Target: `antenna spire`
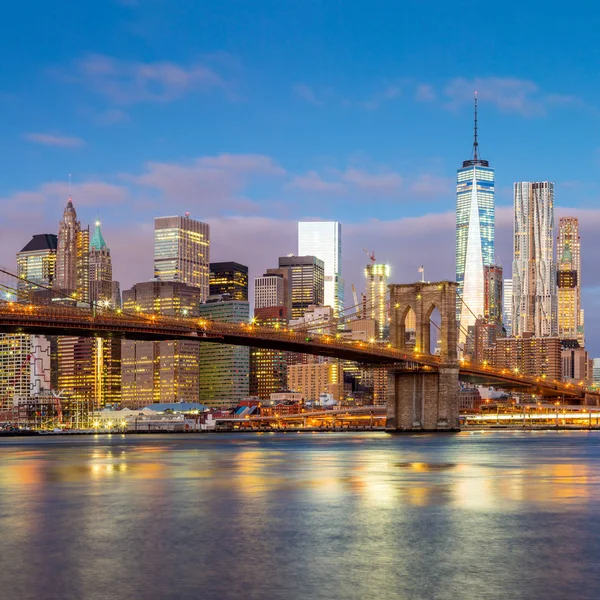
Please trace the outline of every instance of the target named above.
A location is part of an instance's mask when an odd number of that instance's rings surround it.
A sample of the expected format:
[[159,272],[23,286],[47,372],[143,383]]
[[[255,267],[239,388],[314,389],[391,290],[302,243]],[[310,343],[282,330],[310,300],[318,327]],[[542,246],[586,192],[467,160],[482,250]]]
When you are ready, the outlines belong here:
[[477,90],[474,93],[474,135],[473,154],[473,158],[476,162],[478,159],[478,133],[477,110]]
[[68,187],[68,192],[69,200],[71,197],[71,190],[72,176],[69,172],[68,176],[69,180]]

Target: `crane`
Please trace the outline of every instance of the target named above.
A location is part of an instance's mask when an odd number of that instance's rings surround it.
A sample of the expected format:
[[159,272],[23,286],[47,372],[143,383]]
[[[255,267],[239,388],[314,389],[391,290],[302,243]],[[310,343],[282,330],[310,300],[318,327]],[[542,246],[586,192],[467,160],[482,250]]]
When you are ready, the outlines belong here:
[[359,310],[359,304],[356,289],[354,284],[351,284],[352,291],[353,295],[354,305],[356,309],[357,313]]
[[376,260],[374,251],[370,251],[365,248],[363,248],[364,252],[368,255],[370,260],[372,264],[375,264]]

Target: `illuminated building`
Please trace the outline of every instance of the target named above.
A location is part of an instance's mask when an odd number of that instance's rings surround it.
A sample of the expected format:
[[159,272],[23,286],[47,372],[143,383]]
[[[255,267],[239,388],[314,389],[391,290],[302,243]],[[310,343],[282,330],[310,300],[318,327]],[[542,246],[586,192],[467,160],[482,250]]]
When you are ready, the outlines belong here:
[[70,196],[63,215],[63,219],[59,225],[59,230],[57,238],[56,269],[53,287],[66,295],[74,298],[79,302],[89,302],[89,228],[82,229]]
[[30,366],[31,336],[25,335],[2,334],[0,338],[0,412],[4,412],[12,409],[15,397],[28,397],[30,390]]
[[513,288],[512,336],[520,336],[530,332],[536,337],[553,337],[557,335],[557,322],[556,317],[557,303],[556,268],[553,255],[554,247],[554,183],[547,182],[519,182],[514,184],[514,252],[512,276]]
[[494,198],[494,171],[487,160],[480,160],[477,133],[477,99],[475,96],[475,119],[473,153],[472,159],[463,162],[462,168],[457,171],[456,245],[456,279],[458,284],[457,317],[461,327],[459,338],[459,343],[464,343],[468,327],[473,325],[476,318],[484,313],[484,267],[494,263],[494,221],[495,217]]
[[[250,348],[250,366],[249,395],[258,397],[264,400],[269,399],[273,393],[287,389],[287,360],[285,351],[259,348]],[[271,306],[273,307],[255,308],[253,323],[259,326],[277,329],[285,327],[287,322],[286,308],[282,306]]]
[[559,221],[559,228],[557,242],[557,274],[558,336],[562,339],[577,339],[583,348],[585,342],[584,333],[583,311],[581,307],[581,265],[579,228],[578,219],[574,217],[561,217]]
[[301,318],[309,305],[324,305],[324,268],[323,261],[313,256],[288,256],[279,258],[279,269],[289,269],[288,292],[291,297],[291,319]]
[[255,310],[265,308],[280,306],[285,306],[285,281],[283,275],[279,274],[266,274],[261,277],[254,278],[254,304]]
[[90,301],[94,303],[103,303],[112,304],[112,264],[110,251],[105,242],[100,229],[100,222],[96,220],[95,229],[90,242],[89,259],[89,281]]
[[210,263],[209,295],[221,295],[233,300],[248,301],[248,267],[235,262],[221,262],[217,263]]
[[390,265],[372,263],[366,266],[365,273],[367,281],[367,316],[377,321],[377,336],[380,340],[385,338],[389,329],[388,308],[388,280],[390,272]]
[[[139,341],[123,340],[122,345],[121,371],[122,405],[131,408],[139,408],[155,402],[197,401],[199,392],[199,365],[200,343],[194,340],[154,341]],[[158,281],[151,281],[136,284],[129,290],[122,291],[123,311],[176,316],[197,316],[202,289],[178,282]]]
[[178,216],[163,217],[155,218],[154,245],[154,275],[157,280],[171,282],[178,282],[199,288],[201,292],[201,302],[205,301],[209,294],[210,236],[209,225],[191,218],[187,212],[184,217]]
[[503,325],[507,336],[512,336],[512,320],[513,298],[513,283],[512,279],[505,279],[503,287]]
[[496,342],[496,347],[494,357],[494,366],[501,369],[506,369],[520,374],[546,378],[551,381],[562,379],[562,352],[561,341],[555,337],[533,337],[529,332],[520,337],[498,338]]
[[576,384],[583,380],[586,385],[593,385],[593,360],[590,359],[585,348],[579,346],[577,340],[562,340],[562,351],[561,355],[562,361],[562,377],[564,381]]
[[484,311],[483,315],[484,319],[487,323],[498,325],[502,325],[503,314],[502,310],[503,302],[503,270],[501,266],[497,265],[486,265],[484,268]]
[[30,289],[35,289],[37,284],[48,287],[52,287],[54,281],[56,265],[57,241],[57,236],[53,234],[38,234],[33,236],[29,243],[17,254],[17,272],[19,279],[17,285],[19,290]]
[[600,358],[595,358],[592,360],[593,376],[593,383],[594,387],[600,387]]
[[328,333],[333,334],[337,330],[333,308],[329,306],[320,306],[310,305],[305,311],[302,317],[298,319],[293,319],[289,321],[289,325],[290,329],[313,332],[314,333]]
[[331,394],[337,402],[343,398],[343,373],[338,360],[330,362],[322,363],[313,362],[305,364],[296,364],[288,366],[288,390],[302,393],[303,397],[305,401],[318,401],[320,394]]
[[[249,396],[249,383],[250,353],[248,347],[211,343],[201,343],[200,360],[200,402],[212,407],[234,406]],[[249,303],[245,301],[223,300],[218,297],[214,297],[198,308],[200,316],[210,320],[233,323],[249,323]]]
[[323,304],[332,307],[336,316],[344,312],[344,283],[342,277],[342,241],[341,222],[298,222],[298,256],[314,256],[323,261],[324,269],[324,295]]

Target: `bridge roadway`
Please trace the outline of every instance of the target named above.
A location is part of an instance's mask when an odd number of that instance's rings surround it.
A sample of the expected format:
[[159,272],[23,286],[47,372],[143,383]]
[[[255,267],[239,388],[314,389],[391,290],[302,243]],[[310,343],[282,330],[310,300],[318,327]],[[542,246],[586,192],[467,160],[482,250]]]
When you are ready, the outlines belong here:
[[[346,340],[337,335],[305,333],[282,328],[277,329],[260,327],[252,324],[236,324],[212,321],[197,317],[173,317],[99,309],[94,312],[88,309],[55,304],[27,304],[0,300],[0,333],[17,333],[37,335],[117,338],[135,340],[158,340],[192,339],[204,342],[238,345],[318,355],[353,361],[370,365],[404,369],[412,371],[437,369],[440,365],[439,357],[397,349],[389,345]],[[584,398],[590,392],[583,386],[548,380],[542,377],[531,377],[504,369],[498,369],[485,365],[460,362],[459,375],[463,381],[506,389],[516,389],[550,397]]]

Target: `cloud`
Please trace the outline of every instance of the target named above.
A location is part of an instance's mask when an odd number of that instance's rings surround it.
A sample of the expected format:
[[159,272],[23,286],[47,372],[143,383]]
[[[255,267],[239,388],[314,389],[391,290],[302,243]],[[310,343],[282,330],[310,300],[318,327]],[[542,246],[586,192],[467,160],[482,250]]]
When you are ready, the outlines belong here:
[[217,88],[225,89],[228,85],[214,70],[203,64],[197,63],[186,65],[165,61],[150,62],[126,61],[99,54],[92,54],[76,62],[74,67],[76,72],[75,79],[90,90],[107,98],[117,105],[126,106],[145,102],[166,103],[176,100],[192,90],[206,91]]
[[27,133],[22,136],[28,141],[44,145],[60,147],[73,148],[84,146],[85,144],[84,140],[80,138],[43,133]]
[[436,100],[436,95],[433,86],[426,84],[418,84],[415,94],[415,100],[419,102],[430,102]]
[[373,174],[359,169],[349,168],[342,175],[342,179],[346,182],[351,184],[361,189],[384,195],[397,193],[402,185],[402,177],[398,174],[394,172],[377,173]]
[[319,106],[323,104],[323,100],[318,98],[315,92],[311,87],[304,83],[297,83],[292,88],[295,95],[299,98],[309,103]]
[[450,81],[443,92],[450,99],[446,105],[449,109],[454,109],[466,103],[472,103],[475,90],[479,99],[494,104],[502,112],[519,114],[525,117],[544,116],[550,106],[581,105],[581,101],[574,96],[543,92],[533,81],[511,77],[488,77],[469,80],[464,78],[456,78]]
[[186,164],[150,162],[145,164],[145,172],[140,175],[122,175],[123,179],[143,187],[152,189],[160,193],[163,199],[175,206],[185,206],[187,211],[191,208],[200,208],[205,215],[221,214],[225,211],[236,211],[253,214],[257,211],[256,203],[240,195],[244,188],[255,178],[264,178],[279,177],[285,175],[285,170],[269,157],[261,155],[245,155],[221,154],[221,155],[198,158]]
[[411,184],[409,189],[413,194],[434,198],[442,196],[442,197],[446,197],[453,192],[454,179],[441,177],[431,174],[420,174]]
[[343,193],[346,189],[345,185],[338,181],[326,181],[315,171],[310,171],[302,176],[295,176],[292,181],[288,184],[288,187],[295,188],[305,191],[313,192],[336,193]]

